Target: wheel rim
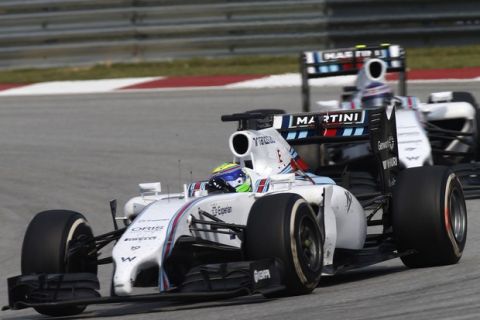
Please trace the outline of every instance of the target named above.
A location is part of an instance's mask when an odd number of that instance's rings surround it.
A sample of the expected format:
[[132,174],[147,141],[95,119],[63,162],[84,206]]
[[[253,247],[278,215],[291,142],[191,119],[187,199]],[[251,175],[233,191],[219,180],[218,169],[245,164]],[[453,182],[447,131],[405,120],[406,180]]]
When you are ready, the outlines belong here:
[[463,242],[466,234],[466,209],[462,200],[462,195],[458,189],[454,189],[450,194],[449,209],[449,217],[450,223],[455,240],[459,243]]
[[304,217],[300,222],[299,229],[299,235],[300,255],[302,259],[311,271],[317,271],[321,268],[322,264],[321,250],[320,245],[320,236],[315,225],[316,222],[308,217]]
[[[66,245],[65,268],[65,272],[70,273],[84,272],[97,273],[96,260],[96,252],[92,234],[86,223],[80,223],[75,229],[72,234],[72,237]],[[78,242],[81,243],[90,243],[88,246],[77,248],[72,252],[71,251]]]

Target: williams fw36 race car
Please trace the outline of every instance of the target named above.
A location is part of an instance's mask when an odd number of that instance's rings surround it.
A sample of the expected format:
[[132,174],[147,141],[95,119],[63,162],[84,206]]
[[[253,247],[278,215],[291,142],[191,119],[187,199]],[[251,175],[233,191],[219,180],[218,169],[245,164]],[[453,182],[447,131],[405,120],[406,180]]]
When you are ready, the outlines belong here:
[[[476,162],[480,159],[480,115],[477,102],[470,92],[438,92],[430,94],[426,103],[421,103],[417,97],[407,95],[405,54],[403,48],[397,45],[383,45],[378,47],[359,46],[355,48],[308,52],[304,52],[301,57],[302,88],[303,106],[304,111],[315,110],[352,110],[385,106],[396,107],[396,117],[400,166],[407,168],[434,164],[449,165],[461,177],[465,190],[470,197],[480,196],[479,181],[477,177],[480,167]],[[345,87],[340,100],[326,101],[318,101],[314,107],[310,107],[310,79],[343,75],[356,75],[355,85]],[[339,149],[324,152],[324,161],[343,163],[355,161],[369,153],[364,146],[355,145],[343,146]],[[398,73],[399,95],[395,95],[386,80],[387,72]]]
[[[140,183],[141,194],[125,203],[123,216],[116,218],[116,202],[111,202],[114,230],[105,234],[94,236],[86,218],[82,214],[66,210],[50,210],[37,214],[27,228],[21,252],[21,275],[8,278],[9,304],[3,308],[16,310],[30,307],[44,315],[59,316],[79,314],[90,304],[149,301],[178,301],[189,302],[210,299],[223,299],[252,294],[261,294],[268,297],[308,294],[316,288],[322,276],[327,276],[399,257],[406,266],[413,268],[455,264],[461,258],[467,235],[467,213],[461,185],[454,172],[444,166],[427,166],[398,170],[399,166],[394,108],[323,112],[266,116],[262,113],[253,112],[223,116],[223,121],[238,121],[240,127],[229,137],[229,146],[234,161],[217,168],[208,180],[190,183],[179,194],[161,193],[161,183]],[[298,144],[347,143],[353,141],[363,141],[371,146],[370,162],[374,165],[378,193],[364,193],[349,182],[348,168],[344,168],[343,187],[327,176],[313,174],[295,150]],[[114,264],[110,296],[100,296],[97,269],[100,264]],[[159,293],[139,294],[135,292],[137,287],[155,287]],[[113,241],[112,255],[103,256],[102,248]],[[127,227],[119,228],[115,221],[123,219]]]

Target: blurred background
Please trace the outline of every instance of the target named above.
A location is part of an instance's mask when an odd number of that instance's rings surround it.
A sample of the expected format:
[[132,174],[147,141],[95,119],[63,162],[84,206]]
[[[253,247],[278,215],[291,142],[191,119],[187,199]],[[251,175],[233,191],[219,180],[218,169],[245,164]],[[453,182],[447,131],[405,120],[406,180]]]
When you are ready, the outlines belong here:
[[[59,71],[41,74],[44,79],[87,78],[181,74],[272,73],[298,71],[298,55],[300,51],[353,46],[359,44],[397,43],[409,49],[410,57],[409,65],[414,68],[462,67],[480,66],[480,0],[470,0],[246,0],[181,0],[2,0],[0,4],[0,71],[36,68],[69,67],[66,77],[58,75]],[[9,81],[39,81],[23,72],[22,76],[7,73]],[[210,58],[225,58],[212,63]]]

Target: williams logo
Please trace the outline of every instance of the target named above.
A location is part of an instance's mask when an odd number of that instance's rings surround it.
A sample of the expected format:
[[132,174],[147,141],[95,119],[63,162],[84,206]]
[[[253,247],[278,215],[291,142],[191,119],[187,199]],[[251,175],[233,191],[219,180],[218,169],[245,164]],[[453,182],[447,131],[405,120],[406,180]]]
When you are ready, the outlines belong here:
[[132,257],[121,257],[121,261],[124,262],[128,261],[129,262],[133,262],[131,261],[135,260],[136,256]]

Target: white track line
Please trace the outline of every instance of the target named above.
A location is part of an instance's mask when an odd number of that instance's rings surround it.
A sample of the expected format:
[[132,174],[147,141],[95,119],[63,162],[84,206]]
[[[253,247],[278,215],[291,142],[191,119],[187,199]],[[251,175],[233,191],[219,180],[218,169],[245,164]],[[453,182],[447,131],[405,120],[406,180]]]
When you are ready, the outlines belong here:
[[[20,87],[8,89],[0,91],[0,96],[44,95],[71,94],[118,92],[137,92],[172,91],[205,90],[238,89],[254,89],[271,88],[298,87],[302,84],[300,74],[296,73],[267,76],[257,79],[243,81],[222,86],[188,87],[176,87],[146,88],[122,89],[122,88],[155,80],[165,79],[165,77],[155,77],[133,78],[93,80],[59,81],[37,83]],[[353,85],[355,80],[355,76],[342,76],[309,80],[310,85],[314,87],[341,86]],[[424,80],[408,80],[408,83],[419,83],[480,82],[480,77],[469,79],[446,79]]]
[[153,80],[162,79],[162,77],[145,77],[143,78],[131,78],[115,79],[93,80],[58,81],[37,83],[16,88],[8,89],[0,92],[0,96],[23,95],[46,95],[65,94],[96,93],[109,92],[117,90],[123,87],[129,86]]

